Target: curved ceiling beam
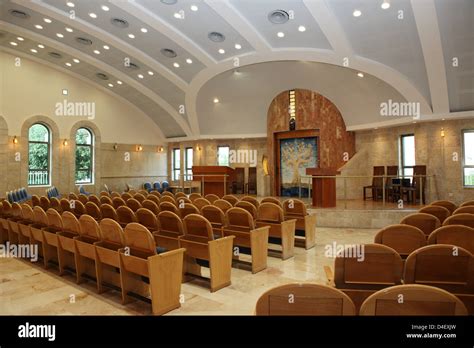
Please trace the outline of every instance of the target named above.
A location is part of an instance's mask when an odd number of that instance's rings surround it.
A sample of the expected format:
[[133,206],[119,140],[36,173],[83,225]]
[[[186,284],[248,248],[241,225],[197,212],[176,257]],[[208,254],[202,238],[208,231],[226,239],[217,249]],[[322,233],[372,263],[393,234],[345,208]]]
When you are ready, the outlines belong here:
[[127,53],[146,64],[151,68],[182,90],[185,91],[188,85],[186,81],[145,53],[126,42],[100,28],[93,25],[77,17],[73,20],[70,20],[66,13],[54,7],[39,0],[11,0],[13,2],[61,22],[65,21],[71,26],[101,40],[106,42]]
[[417,1],[411,0],[411,4],[422,48],[426,68],[434,113],[449,113],[449,100],[446,71],[438,21],[435,5],[433,0]]
[[[0,46],[0,51],[2,51],[18,57],[22,57],[43,65],[71,76],[84,82],[104,92],[113,97],[118,99],[140,112],[146,115],[146,113],[128,100],[112,91],[89,79],[82,76],[70,70],[51,63],[42,59],[29,54],[5,47]],[[153,127],[158,135],[160,141],[165,142],[167,141],[166,137],[156,123],[155,123],[149,118],[147,118],[150,127]]]
[[216,63],[216,60],[186,36],[156,15],[141,5],[135,2],[125,1],[113,1],[112,3],[119,8],[140,19],[144,23],[165,35],[193,55],[206,66],[210,66]]
[[12,24],[0,21],[0,28],[15,34],[32,38],[36,41],[41,41],[49,46],[77,57],[79,59],[92,65],[105,72],[118,78],[152,100],[163,108],[177,123],[182,129],[187,136],[191,135],[191,131],[188,124],[184,118],[167,102],[154,92],[126,74],[95,58],[71,47],[34,32]]

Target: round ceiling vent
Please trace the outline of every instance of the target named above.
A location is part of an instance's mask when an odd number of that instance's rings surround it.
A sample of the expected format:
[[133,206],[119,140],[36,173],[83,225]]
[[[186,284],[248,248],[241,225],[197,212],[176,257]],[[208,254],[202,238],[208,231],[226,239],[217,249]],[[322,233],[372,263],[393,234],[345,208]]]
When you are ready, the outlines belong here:
[[165,49],[161,49],[160,52],[165,56],[169,58],[174,58],[178,55],[177,54],[174,50],[166,48]]
[[272,11],[268,16],[269,21],[275,24],[282,24],[286,23],[289,19],[289,15],[286,11],[282,10],[274,10],[276,11]]
[[177,2],[177,0],[160,0],[163,4],[170,5],[176,4]]
[[49,52],[48,55],[53,58],[58,59],[62,58],[62,55],[60,53],[54,52]]
[[92,45],[92,41],[89,39],[81,37],[76,37],[76,41],[81,44],[84,45],[88,46]]
[[208,34],[208,38],[212,41],[215,42],[223,42],[225,40],[225,36],[222,34],[218,32],[212,32]]
[[130,63],[129,62],[127,66],[126,64],[126,67],[134,70],[138,70],[139,68],[140,67],[136,64],[131,62]]
[[109,80],[109,78],[106,74],[102,73],[97,73],[96,76],[97,77],[102,80]]
[[12,16],[23,19],[27,19],[31,16],[25,12],[20,10],[13,9],[8,12],[12,15]]
[[125,20],[120,18],[112,18],[111,20],[111,24],[117,27],[122,29],[130,27],[128,21]]

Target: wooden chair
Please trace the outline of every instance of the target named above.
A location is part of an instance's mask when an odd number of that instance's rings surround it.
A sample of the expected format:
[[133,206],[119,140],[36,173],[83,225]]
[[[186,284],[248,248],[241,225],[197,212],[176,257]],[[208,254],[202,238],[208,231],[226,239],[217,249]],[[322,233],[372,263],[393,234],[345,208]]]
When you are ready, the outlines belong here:
[[78,199],[84,206],[89,200],[88,196],[84,195],[86,194],[79,194],[78,197]]
[[63,223],[61,215],[59,214],[57,210],[50,208],[46,213],[48,220],[48,227],[43,227],[43,255],[44,267],[48,268],[50,260],[58,263],[58,233],[63,231]]
[[260,204],[265,203],[272,203],[277,205],[281,207],[282,207],[282,203],[279,199],[272,197],[266,197],[261,200]]
[[116,192],[112,192],[110,195],[111,200],[112,199],[117,197],[120,198],[121,198],[121,197],[120,193]]
[[50,208],[54,209],[60,213],[62,212],[61,204],[59,199],[55,197],[51,197],[53,198],[50,198]]
[[129,207],[125,206],[121,206],[116,210],[118,217],[118,221],[120,225],[124,228],[125,228],[127,224],[135,222],[137,222],[136,216],[134,212]]
[[474,206],[474,200],[469,200],[471,201],[467,201],[461,204],[460,207],[470,206]]
[[126,192],[124,193],[122,193],[121,197],[125,202],[129,199],[133,198],[133,197],[130,193]]
[[8,201],[4,200],[1,205],[2,209],[2,213],[0,216],[0,244],[4,244],[9,238],[9,225],[8,218],[12,217],[12,206]]
[[400,222],[400,224],[404,224],[414,226],[418,228],[425,233],[426,237],[427,236],[436,229],[441,226],[439,219],[433,215],[424,213],[415,213],[407,216],[403,218]]
[[[100,206],[101,203],[99,197],[98,197],[95,195],[91,194],[89,197],[89,202],[91,202],[97,205],[98,206]],[[85,206],[88,203],[84,203]]]
[[[83,274],[86,274],[95,278],[96,274],[96,266],[95,262],[96,258],[95,243],[101,240],[101,231],[98,222],[92,217],[88,215],[83,215],[79,218],[80,230],[80,235],[74,238],[75,246],[75,255],[76,277],[77,283],[79,284],[83,282]],[[93,272],[88,271],[89,265]]]
[[431,233],[428,239],[428,244],[446,244],[458,246],[464,248],[474,255],[474,228],[462,225],[447,225],[441,227],[437,229]]
[[433,206],[429,205],[420,209],[418,212],[420,213],[424,213],[432,215],[438,218],[441,224],[451,215],[451,212],[446,208],[442,206]]
[[118,222],[108,218],[104,218],[100,222],[99,226],[101,231],[101,240],[95,243],[96,253],[96,275],[98,292],[101,293],[105,291],[104,286],[104,280],[109,281],[116,283],[120,286],[120,279],[113,281],[114,280],[112,275],[116,269],[120,269],[120,257],[119,250],[125,247],[125,239],[123,230]]
[[18,238],[20,244],[29,244],[30,242],[30,225],[34,223],[35,220],[34,215],[33,209],[30,205],[26,204],[22,204],[22,220],[18,221],[19,234]]
[[261,295],[257,302],[255,311],[256,315],[261,316],[337,316],[341,315],[348,316],[352,316],[356,314],[355,306],[350,298],[341,291],[332,287],[324,285],[308,283],[296,283],[278,286],[267,291]]
[[405,262],[404,279],[404,284],[419,284],[439,287],[455,295],[464,303],[470,314],[474,314],[474,257],[470,252],[463,248],[457,246],[444,244],[437,244],[423,247],[410,254]]
[[33,210],[34,216],[34,223],[30,225],[30,243],[38,246],[38,250],[40,251],[40,255],[43,256],[43,249],[44,237],[42,229],[48,227],[49,223],[48,218],[44,210],[40,206],[36,206]]
[[305,204],[303,201],[296,199],[288,199],[283,202],[283,206],[284,216],[286,220],[294,219],[296,220],[295,241],[295,245],[303,247],[307,250],[315,246],[316,242],[316,214],[311,214],[307,213]]
[[176,199],[181,198],[188,198],[186,194],[183,192],[177,192],[175,195],[175,197]]
[[215,206],[222,210],[224,213],[229,209],[233,207],[232,204],[227,201],[220,199],[219,199],[213,202],[214,207]]
[[157,246],[163,248],[167,250],[173,250],[179,248],[179,237],[184,234],[184,230],[181,218],[176,214],[170,211],[163,211],[158,214],[158,219],[159,231],[152,232]]
[[138,194],[135,194],[133,198],[139,202],[142,203],[145,199],[146,201],[146,196],[140,193],[136,193]]
[[40,205],[44,211],[47,211],[50,207],[50,202],[49,198],[45,196],[41,196],[40,199]]
[[211,205],[207,205],[202,208],[201,213],[211,224],[212,226],[214,231],[214,235],[223,236],[223,232],[222,230],[225,225],[227,225],[226,218],[224,213],[221,209],[216,206]]
[[[161,193],[157,191],[153,191],[151,192],[150,192],[149,196],[151,195],[157,197],[159,200],[161,197]],[[150,197],[146,197],[149,199],[150,199]]]
[[395,285],[401,284],[402,280],[403,266],[403,262],[399,254],[393,249],[387,246],[379,244],[366,244],[364,245],[356,245],[347,247],[336,255],[334,266],[334,275],[329,267],[324,267],[329,284],[334,284],[336,288],[340,289],[351,298],[358,310],[364,300],[369,296],[380,289]]
[[166,203],[170,203],[176,206],[177,204],[177,203],[174,197],[167,195],[163,195],[160,200],[160,204],[166,202]]
[[380,230],[375,236],[373,243],[382,244],[391,248],[398,252],[398,253],[404,260],[412,252],[417,249],[426,245],[426,235],[418,227],[402,224],[394,224],[386,227]]
[[32,195],[32,205],[33,207],[41,205],[40,204],[40,200],[39,196],[35,195]]
[[193,202],[194,206],[195,206],[200,210],[198,211],[202,211],[202,209],[205,205],[206,206],[213,204],[208,200],[204,198],[201,197],[196,199]]
[[285,220],[283,209],[278,205],[271,203],[263,203],[259,205],[258,214],[258,218],[256,221],[256,227],[270,226],[269,235],[270,242],[281,243],[282,251],[269,249],[269,251],[277,252],[283,260],[293,257],[294,253],[296,219]]
[[372,192],[372,196],[368,198],[372,198],[373,200],[377,200],[381,197],[383,190],[383,182],[384,178],[382,176],[386,175],[385,174],[385,167],[383,166],[374,166],[373,169],[373,173],[372,184],[368,186],[364,186],[363,189],[363,199],[366,200],[367,198],[367,193],[367,189],[370,189]]
[[137,210],[136,215],[138,222],[139,223],[147,228],[152,233],[159,230],[159,226],[158,222],[157,217],[153,212],[149,210],[144,208],[139,208],[141,209]]
[[131,196],[132,194],[132,198],[136,193],[137,195],[138,191],[134,189],[130,189],[127,191]]
[[236,196],[232,195],[224,195],[222,198],[222,200],[224,200],[228,202],[233,206],[235,206],[235,205],[239,200]]
[[260,203],[258,201],[255,197],[249,196],[245,196],[240,200],[243,201],[248,202],[254,205],[257,210],[258,208]]
[[466,213],[469,214],[474,214],[474,205],[472,206],[466,206],[457,208],[453,213],[453,215],[462,214]]
[[101,210],[100,210],[99,206],[94,203],[91,201],[87,203],[86,203],[85,207],[86,211],[86,214],[94,218],[95,220],[100,221],[102,218]]
[[66,269],[73,269],[75,272],[75,251],[76,251],[74,239],[75,237],[79,237],[81,234],[81,227],[78,220],[74,214],[70,212],[63,212],[62,216],[63,226],[63,231],[58,233],[58,259],[60,275],[64,274]]
[[73,210],[71,208],[71,204],[69,200],[65,198],[63,198],[60,200],[61,212],[69,211]]
[[251,203],[247,201],[240,201],[236,203],[235,207],[238,207],[243,209],[249,212],[254,220],[257,219],[257,208]]
[[102,204],[100,208],[102,219],[108,218],[118,222],[119,220],[119,218],[115,208],[111,205],[107,204]]
[[99,194],[99,196],[100,198],[106,196],[104,197],[109,197],[110,199],[110,193],[107,191],[101,191]]
[[[252,273],[256,273],[267,268],[268,239],[270,227],[266,226],[258,228],[255,227],[255,221],[251,214],[245,209],[238,207],[233,207],[226,212],[226,224],[222,230],[223,236],[234,236],[235,238],[233,244],[238,247],[238,251],[237,256],[234,248],[234,261],[243,264],[250,265]],[[249,253],[251,256],[251,263],[245,262],[239,258],[241,253]],[[254,208],[249,202],[243,202],[249,204]]]
[[[179,249],[159,254],[157,254],[154,240],[152,234],[142,225],[135,223],[131,223],[125,228],[124,235],[126,248],[120,250],[120,272],[123,304],[130,303],[131,299],[128,292],[135,292],[142,296],[150,297],[152,304],[152,314],[161,315],[180,307],[180,300],[182,276],[184,249]],[[143,290],[137,286],[137,282],[140,283],[141,277],[145,277],[149,279],[149,289]],[[142,280],[141,284],[146,285]]]
[[121,206],[126,206],[126,202],[120,197],[114,197],[112,200],[113,204],[112,204],[115,209],[117,209]]
[[197,199],[202,198],[202,195],[199,193],[192,193],[189,195],[189,199],[193,202]]
[[199,216],[200,212],[199,209],[192,204],[190,203],[186,203],[181,207],[180,205],[179,209],[181,218],[185,218],[187,215],[194,214],[198,214]]
[[113,202],[111,198],[108,196],[104,195],[100,197],[100,202],[101,206],[103,204],[108,204],[112,206],[113,206]]
[[86,213],[86,210],[84,204],[79,200],[75,201],[72,201],[71,204],[72,209],[75,216],[78,218]]
[[208,194],[203,197],[213,204],[215,201],[220,199],[219,196],[218,196],[214,194]]
[[462,225],[474,228],[474,214],[462,213],[458,213],[460,214],[453,215],[449,217],[444,221],[443,225]]
[[457,205],[454,203],[450,201],[444,200],[439,200],[431,203],[430,205],[438,206],[442,206],[446,208],[450,211],[451,215],[457,208]]
[[161,194],[161,198],[164,198],[162,197],[168,196],[174,199],[175,199],[175,195],[171,192],[169,191],[165,191]]
[[7,220],[7,232],[6,234],[10,244],[18,244],[20,234],[19,227],[18,223],[23,219],[22,216],[22,208],[20,204],[15,202],[11,206],[11,216],[5,220]]
[[192,204],[192,201],[186,197],[178,197],[180,198],[176,198],[176,205],[181,208],[182,206],[183,208],[184,204]]
[[72,192],[70,194],[69,192],[68,199],[71,200],[78,200],[79,198],[77,194]]
[[442,316],[467,315],[467,310],[463,303],[455,296],[444,290],[430,286],[414,284],[408,285],[399,285],[390,287],[379,291],[370,296],[365,300],[360,309],[359,314],[365,316],[369,315],[374,316]]
[[142,207],[141,203],[137,200],[133,198],[126,200],[126,202],[127,206],[133,211],[135,212]]
[[179,216],[181,216],[181,212],[180,211],[176,205],[170,202],[165,201],[165,202],[160,203],[160,205],[159,207],[161,212],[164,211],[170,211],[174,213]]
[[397,195],[398,192],[394,189],[394,187],[392,183],[392,180],[398,177],[399,167],[396,165],[392,166],[387,166],[386,169],[385,187],[386,193],[386,199],[390,201],[394,201],[398,198]]
[[201,215],[191,214],[184,218],[183,223],[184,231],[184,235],[179,237],[179,246],[186,249],[185,273],[192,274],[202,277],[200,267],[195,259],[205,260],[209,262],[210,274],[210,291],[214,292],[231,284],[232,246],[234,236],[230,236],[214,239],[213,229],[211,223]]
[[149,194],[149,192],[147,190],[143,189],[142,189],[138,191],[138,194],[140,194],[144,196],[145,198],[146,200],[146,198]]
[[160,212],[159,207],[154,201],[148,199],[142,202],[142,207],[149,210],[154,214],[157,216],[159,213]]
[[147,200],[153,201],[159,208],[160,201],[160,198],[157,196],[153,194],[151,194],[147,197]]

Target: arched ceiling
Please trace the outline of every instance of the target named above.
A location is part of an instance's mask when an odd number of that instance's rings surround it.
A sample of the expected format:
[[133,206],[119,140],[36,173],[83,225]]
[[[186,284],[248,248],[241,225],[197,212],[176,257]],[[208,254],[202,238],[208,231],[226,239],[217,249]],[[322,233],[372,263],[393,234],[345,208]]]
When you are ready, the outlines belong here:
[[[410,118],[388,119],[380,116],[380,103],[390,99],[419,103],[423,119],[474,117],[474,2],[470,0],[384,0],[390,3],[389,9],[381,9],[381,0],[111,0],[2,0],[0,16],[0,50],[18,51],[80,75],[128,100],[146,113],[160,128],[167,138],[191,138],[239,135],[261,136],[265,129],[267,108],[273,97],[284,89],[305,88],[315,90],[329,98],[339,107],[349,129],[362,129],[411,122]],[[284,24],[270,23],[269,14],[275,10],[284,10],[289,18]],[[222,33],[221,42],[213,41],[217,36],[212,32]],[[354,9],[362,12],[360,17],[353,16]],[[97,73],[106,74],[107,81],[98,77]],[[60,57],[51,57],[50,52],[60,53]],[[358,72],[364,72],[364,78],[357,77]],[[15,15],[25,13],[24,19]]]

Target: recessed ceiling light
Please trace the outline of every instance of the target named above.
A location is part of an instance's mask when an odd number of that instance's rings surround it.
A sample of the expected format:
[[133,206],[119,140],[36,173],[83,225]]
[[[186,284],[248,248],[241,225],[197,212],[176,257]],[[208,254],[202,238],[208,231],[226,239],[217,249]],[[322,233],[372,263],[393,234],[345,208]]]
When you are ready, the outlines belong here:
[[178,19],[182,19],[182,15],[180,13],[176,12],[175,14],[174,12],[174,18]]
[[240,50],[242,47],[240,44],[235,44],[235,49]]
[[173,62],[173,66],[177,68],[181,67],[180,66],[179,63],[175,62],[174,64]]
[[24,38],[20,37],[18,37],[16,38],[20,41],[24,41]]
[[218,98],[214,98],[213,101],[215,104],[219,103],[219,99]]
[[94,13],[89,13],[89,15],[90,17],[95,19],[96,17],[97,19],[97,15]]
[[56,36],[60,38],[63,38],[65,36],[63,34],[59,33],[57,33]]
[[35,28],[41,30],[44,28],[40,25],[35,25]]
[[128,37],[132,39],[136,38],[135,37],[135,35],[133,34],[128,34]]
[[194,5],[193,4],[190,8],[191,10],[195,12],[198,11],[198,6]]
[[73,66],[72,65],[71,63],[67,62],[64,64],[69,67]]
[[15,46],[19,45],[15,42],[10,42],[10,45]]
[[141,74],[138,74],[138,78],[142,79],[145,77]]
[[117,83],[117,84],[122,85],[122,81],[118,80]]
[[73,29],[68,27],[67,27],[64,29],[68,32],[72,33],[73,31]]
[[194,62],[192,60],[188,58],[187,60],[186,58],[186,62],[187,64],[191,64]]
[[145,28],[141,28],[141,32],[143,33],[147,33],[148,31],[149,30]]
[[353,15],[354,17],[358,17],[362,15],[362,12],[359,10],[354,10]]
[[107,85],[112,88],[114,87],[114,85],[110,83]]
[[33,53],[37,53],[39,52],[35,49],[31,49],[29,50]]
[[151,76],[155,75],[154,74],[154,72],[152,71],[148,71],[148,74]]
[[357,75],[358,77],[363,78],[364,76],[365,75],[361,72],[358,72]]
[[48,23],[52,23],[52,20],[48,18],[44,18],[44,20],[43,18],[44,22]]
[[75,5],[73,2],[67,2],[66,4],[67,6],[72,8],[76,6]]
[[282,32],[278,32],[277,35],[278,37],[282,38],[286,35]]
[[100,54],[100,51],[98,50],[94,50],[93,52],[98,55]]
[[107,12],[108,10],[109,12],[109,7],[104,5],[102,5],[101,8],[102,10]]
[[105,45],[102,47],[106,50],[109,50],[111,48],[107,45]]
[[306,28],[305,27],[301,25],[301,26],[298,27],[298,31],[303,32],[307,31],[306,30]]
[[225,50],[224,49],[220,49],[217,51],[221,54],[225,54]]
[[390,8],[390,2],[388,0],[384,0],[382,4],[381,3],[381,8],[385,10],[386,9]]
[[46,47],[44,45],[40,44],[38,44],[38,47],[43,49]]
[[72,60],[77,64],[80,63],[80,60],[75,58],[75,59]]

